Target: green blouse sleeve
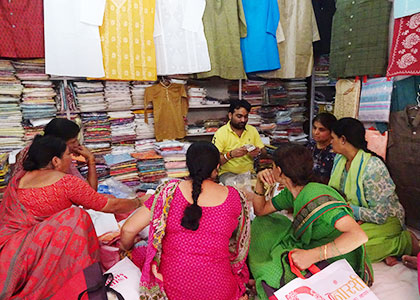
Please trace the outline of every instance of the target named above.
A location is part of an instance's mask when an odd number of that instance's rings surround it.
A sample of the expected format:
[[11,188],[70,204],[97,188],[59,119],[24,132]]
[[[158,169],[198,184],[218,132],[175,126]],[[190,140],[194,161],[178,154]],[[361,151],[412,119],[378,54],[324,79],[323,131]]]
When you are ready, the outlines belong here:
[[284,188],[279,194],[272,198],[272,200],[271,200],[273,205],[278,211],[290,208],[294,207],[293,206],[293,196],[291,192],[286,188]]

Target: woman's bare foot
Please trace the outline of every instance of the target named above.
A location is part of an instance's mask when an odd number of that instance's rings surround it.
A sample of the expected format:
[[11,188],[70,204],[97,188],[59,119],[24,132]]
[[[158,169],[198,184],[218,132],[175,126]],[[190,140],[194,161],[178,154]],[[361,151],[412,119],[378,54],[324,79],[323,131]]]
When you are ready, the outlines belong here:
[[386,265],[390,266],[394,266],[394,265],[398,264],[398,262],[397,258],[393,256],[388,256],[390,257],[386,257],[384,261]]
[[405,266],[412,269],[417,269],[417,257],[413,256],[404,255],[403,257],[402,255],[402,261]]
[[248,300],[249,299],[247,294],[246,294],[242,296],[237,300]]

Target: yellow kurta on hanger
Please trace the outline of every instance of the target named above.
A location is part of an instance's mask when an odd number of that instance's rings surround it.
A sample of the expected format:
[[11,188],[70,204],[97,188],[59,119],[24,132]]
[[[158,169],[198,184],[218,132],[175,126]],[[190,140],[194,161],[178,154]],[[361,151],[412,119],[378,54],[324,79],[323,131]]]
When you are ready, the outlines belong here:
[[155,50],[153,38],[155,7],[155,0],[108,0],[106,5],[103,24],[100,28],[101,43],[104,63],[105,75],[103,79],[122,80],[136,80],[153,81],[157,79]]

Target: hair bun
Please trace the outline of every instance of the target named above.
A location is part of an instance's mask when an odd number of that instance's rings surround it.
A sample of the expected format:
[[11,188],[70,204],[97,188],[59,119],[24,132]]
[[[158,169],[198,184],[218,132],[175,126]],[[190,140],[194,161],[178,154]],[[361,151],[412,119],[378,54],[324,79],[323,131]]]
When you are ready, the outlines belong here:
[[24,170],[29,171],[37,170],[38,168],[38,164],[36,162],[32,161],[30,157],[28,157],[28,159],[27,157],[23,163],[23,166]]

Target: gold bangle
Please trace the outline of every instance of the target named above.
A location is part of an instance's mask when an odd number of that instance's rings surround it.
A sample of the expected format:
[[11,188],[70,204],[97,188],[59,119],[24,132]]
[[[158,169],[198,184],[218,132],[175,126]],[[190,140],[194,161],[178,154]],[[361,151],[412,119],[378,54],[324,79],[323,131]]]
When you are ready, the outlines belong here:
[[324,245],[324,260],[327,260],[327,246],[329,244]]

